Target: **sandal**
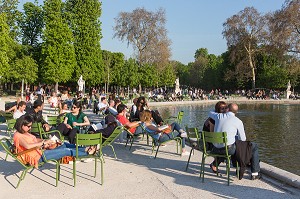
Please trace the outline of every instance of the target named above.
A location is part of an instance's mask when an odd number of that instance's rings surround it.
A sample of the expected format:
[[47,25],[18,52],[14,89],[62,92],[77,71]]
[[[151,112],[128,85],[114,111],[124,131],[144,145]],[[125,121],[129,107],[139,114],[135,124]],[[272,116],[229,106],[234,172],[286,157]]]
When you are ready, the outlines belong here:
[[217,173],[217,170],[216,170],[215,171],[213,167],[215,167],[215,169],[217,168],[211,163],[210,166],[211,170],[215,173]]
[[84,150],[88,153],[86,154],[93,155],[96,153],[97,149],[95,146],[90,146],[88,147]]

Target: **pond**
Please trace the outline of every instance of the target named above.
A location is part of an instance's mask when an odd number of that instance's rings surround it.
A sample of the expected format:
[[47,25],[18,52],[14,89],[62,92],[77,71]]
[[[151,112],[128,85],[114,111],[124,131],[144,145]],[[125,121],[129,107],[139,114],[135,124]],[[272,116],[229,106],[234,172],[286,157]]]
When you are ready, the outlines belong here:
[[[244,123],[247,139],[258,143],[260,156],[260,160],[269,164],[288,171],[295,174],[300,175],[300,121],[299,123],[300,115],[300,104],[260,104],[239,104],[239,111],[237,115]],[[208,116],[208,112],[214,109],[214,105],[202,104],[197,105],[190,105],[159,107],[157,108],[160,112],[163,118],[167,118],[169,116],[175,116],[180,110],[184,111],[183,126],[187,125],[191,127],[197,127],[202,130],[202,127],[204,122]]]

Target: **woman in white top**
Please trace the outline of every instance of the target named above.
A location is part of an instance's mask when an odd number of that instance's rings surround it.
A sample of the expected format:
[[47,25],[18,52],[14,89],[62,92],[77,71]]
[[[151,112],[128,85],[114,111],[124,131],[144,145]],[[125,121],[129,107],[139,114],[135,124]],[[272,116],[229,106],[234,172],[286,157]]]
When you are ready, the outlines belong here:
[[59,100],[57,96],[56,97],[56,92],[52,92],[51,95],[51,96],[48,100],[49,103],[52,108],[58,107]]

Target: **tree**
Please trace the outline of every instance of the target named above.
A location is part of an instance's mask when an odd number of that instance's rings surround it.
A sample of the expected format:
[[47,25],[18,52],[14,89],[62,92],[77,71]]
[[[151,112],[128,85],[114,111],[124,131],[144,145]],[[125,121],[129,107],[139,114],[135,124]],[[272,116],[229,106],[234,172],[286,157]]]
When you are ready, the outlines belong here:
[[166,19],[165,18],[165,11],[161,8],[156,12],[147,11],[143,8],[138,8],[130,12],[121,12],[115,20],[116,25],[114,27],[115,32],[114,37],[118,38],[122,41],[127,41],[127,45],[132,45],[137,55],[137,59],[141,66],[144,64],[155,64],[159,66],[164,66],[168,61],[171,55],[170,50],[170,41],[167,37],[167,31],[165,28]]
[[71,79],[76,64],[72,33],[67,24],[63,16],[62,12],[63,6],[61,0],[47,0],[44,2],[45,18],[45,28],[44,32],[43,37],[44,42],[42,48],[42,52],[44,60],[42,68],[42,75],[45,82],[56,82],[56,90],[58,87],[58,82],[66,82]]
[[13,41],[9,34],[9,27],[7,23],[6,22],[6,14],[4,13],[0,13],[0,76],[5,78],[5,74],[6,76],[8,69],[9,71],[9,46]]
[[101,30],[101,23],[99,19],[101,15],[101,2],[97,0],[66,0],[67,10],[70,14],[69,18],[69,22],[73,33],[74,39],[74,43],[75,51],[76,55],[77,67],[75,71],[76,78],[82,75],[87,83],[94,85],[104,82],[100,77],[103,77],[104,65],[102,60],[102,56],[100,42],[101,37],[102,39]]
[[[236,69],[237,73],[241,75],[240,78],[249,73],[249,75],[252,79],[252,87],[255,88],[256,74],[256,69],[254,61],[257,52],[263,48],[260,48],[264,41],[266,34],[266,22],[265,17],[260,14],[255,8],[251,7],[247,7],[241,11],[237,14],[227,19],[223,26],[224,27],[223,34],[227,41],[227,46],[231,49],[231,53],[232,61],[236,63]],[[248,78],[248,75],[244,77]]]
[[0,0],[0,14],[3,13],[5,13],[7,17],[7,23],[9,27],[10,33],[10,35],[15,41],[19,35],[19,28],[17,24],[17,22],[21,14],[19,10],[18,12],[18,5],[19,1],[17,0]]
[[21,29],[22,40],[22,44],[24,45],[28,45],[32,47],[37,47],[39,43],[39,40],[41,36],[43,27],[44,27],[43,15],[43,11],[42,7],[34,4],[35,3],[30,2],[26,2],[23,6],[24,12],[21,19],[19,21],[19,25]]

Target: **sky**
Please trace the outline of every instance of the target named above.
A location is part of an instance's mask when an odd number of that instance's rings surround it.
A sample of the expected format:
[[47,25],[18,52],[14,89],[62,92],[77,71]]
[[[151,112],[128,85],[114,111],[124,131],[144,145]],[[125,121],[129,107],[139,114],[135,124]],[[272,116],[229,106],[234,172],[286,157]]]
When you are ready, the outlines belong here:
[[[280,9],[285,0],[102,0],[102,14],[100,18],[102,31],[101,49],[113,52],[122,52],[127,59],[133,56],[133,47],[127,46],[127,42],[122,42],[117,38],[113,38],[114,33],[113,28],[115,24],[115,19],[120,12],[131,12],[137,8],[144,8],[150,11],[157,11],[160,7],[166,10],[166,28],[168,32],[168,36],[172,43],[171,48],[172,55],[171,59],[186,64],[194,61],[194,55],[197,49],[202,48],[207,48],[210,54],[220,55],[227,50],[226,40],[222,37],[223,24],[226,20],[246,7],[253,7],[263,14]],[[19,0],[20,5],[31,0]],[[40,4],[44,1],[39,0]]]

